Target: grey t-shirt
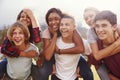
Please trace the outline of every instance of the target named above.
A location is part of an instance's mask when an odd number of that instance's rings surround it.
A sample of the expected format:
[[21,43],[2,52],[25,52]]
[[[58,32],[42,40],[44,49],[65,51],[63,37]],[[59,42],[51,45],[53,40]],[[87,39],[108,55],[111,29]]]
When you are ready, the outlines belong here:
[[93,43],[97,42],[98,37],[97,36],[93,28],[89,28],[91,29],[88,29],[87,33],[86,36],[87,34],[87,39],[89,43]]
[[[32,58],[24,57],[13,57],[15,58],[11,57],[13,58],[6,56],[8,57],[6,57],[8,62],[7,65],[7,72],[9,76],[13,79],[22,80],[26,80],[30,74],[31,72]],[[39,55],[39,50],[38,49],[34,44],[30,43],[30,47],[29,48],[25,50],[25,52],[31,50],[36,50],[38,53]]]

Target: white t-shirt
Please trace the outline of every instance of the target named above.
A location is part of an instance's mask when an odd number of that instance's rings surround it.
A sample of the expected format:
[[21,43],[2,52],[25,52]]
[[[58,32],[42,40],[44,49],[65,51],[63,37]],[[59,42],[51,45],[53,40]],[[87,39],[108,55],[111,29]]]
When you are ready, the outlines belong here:
[[[7,60],[7,74],[13,79],[22,80],[26,80],[30,74],[31,72],[32,58],[22,57],[13,57],[15,58],[11,57],[13,58],[6,56]],[[26,50],[25,51],[25,52],[31,50],[36,50],[38,53],[39,55],[39,50],[38,49],[34,44],[30,43],[30,47]]]
[[98,37],[97,36],[93,28],[89,28],[91,29],[88,29],[87,34],[87,39],[89,43],[93,43],[97,42]]
[[[56,66],[56,76],[61,79],[64,80],[75,80],[77,76],[76,71],[76,67],[77,69],[78,62],[80,58],[80,54],[62,54],[58,55],[60,54],[55,54],[55,58],[56,64],[55,62]],[[63,42],[61,37],[60,36],[57,40],[56,45],[57,45],[59,49],[66,49],[74,47],[76,45],[73,43],[65,43]]]

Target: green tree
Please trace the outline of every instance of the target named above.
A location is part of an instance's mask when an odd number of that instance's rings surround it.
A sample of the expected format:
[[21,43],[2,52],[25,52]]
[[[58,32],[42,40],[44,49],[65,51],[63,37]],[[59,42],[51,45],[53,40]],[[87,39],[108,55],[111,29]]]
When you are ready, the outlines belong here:
[[0,36],[1,34],[0,39],[0,44],[1,46],[2,42],[6,36],[8,28],[6,27],[8,26],[4,26],[3,30],[0,31]]

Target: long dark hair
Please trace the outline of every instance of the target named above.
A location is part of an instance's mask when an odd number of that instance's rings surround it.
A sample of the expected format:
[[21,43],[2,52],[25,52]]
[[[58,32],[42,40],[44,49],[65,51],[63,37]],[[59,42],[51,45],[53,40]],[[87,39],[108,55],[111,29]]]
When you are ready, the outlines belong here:
[[[61,10],[56,8],[51,8],[51,10],[50,8],[46,14],[45,18],[48,25],[49,26],[48,18],[50,14],[55,12],[56,13],[62,18],[63,15]],[[58,37],[62,35],[61,34],[59,30],[60,29],[57,30],[58,36]],[[51,33],[51,38],[53,36]]]
[[[30,35],[29,41],[32,42],[33,42],[33,32],[32,25],[31,23],[28,27]],[[20,18],[21,16],[21,12],[22,14],[23,10],[21,10],[17,17],[17,22]]]

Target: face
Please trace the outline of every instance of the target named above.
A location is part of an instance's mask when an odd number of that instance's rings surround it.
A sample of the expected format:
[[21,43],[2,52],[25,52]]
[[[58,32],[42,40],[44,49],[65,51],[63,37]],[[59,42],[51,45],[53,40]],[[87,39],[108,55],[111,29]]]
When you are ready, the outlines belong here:
[[48,21],[49,29],[50,27],[53,31],[57,31],[59,27],[61,18],[58,14],[54,12],[55,13],[50,13],[49,18],[48,16]]
[[93,22],[96,15],[96,12],[91,10],[89,10],[85,12],[84,15],[84,19],[86,23],[87,24],[91,27],[93,27],[94,23]]
[[73,31],[75,27],[73,20],[68,18],[64,18],[62,19],[61,20],[60,27],[60,31],[62,35],[62,37],[66,38],[72,36],[73,32]]
[[104,40],[110,39],[112,36],[114,37],[113,33],[114,34],[115,29],[116,31],[116,27],[112,26],[109,21],[105,20],[99,20],[95,22],[95,30],[97,34],[99,39]]
[[20,16],[20,19],[18,19],[26,25],[29,26],[31,23],[31,21],[27,14],[24,12],[22,12]]
[[16,46],[24,46],[25,44],[25,37],[21,28],[18,27],[13,31],[12,36],[12,40]]

